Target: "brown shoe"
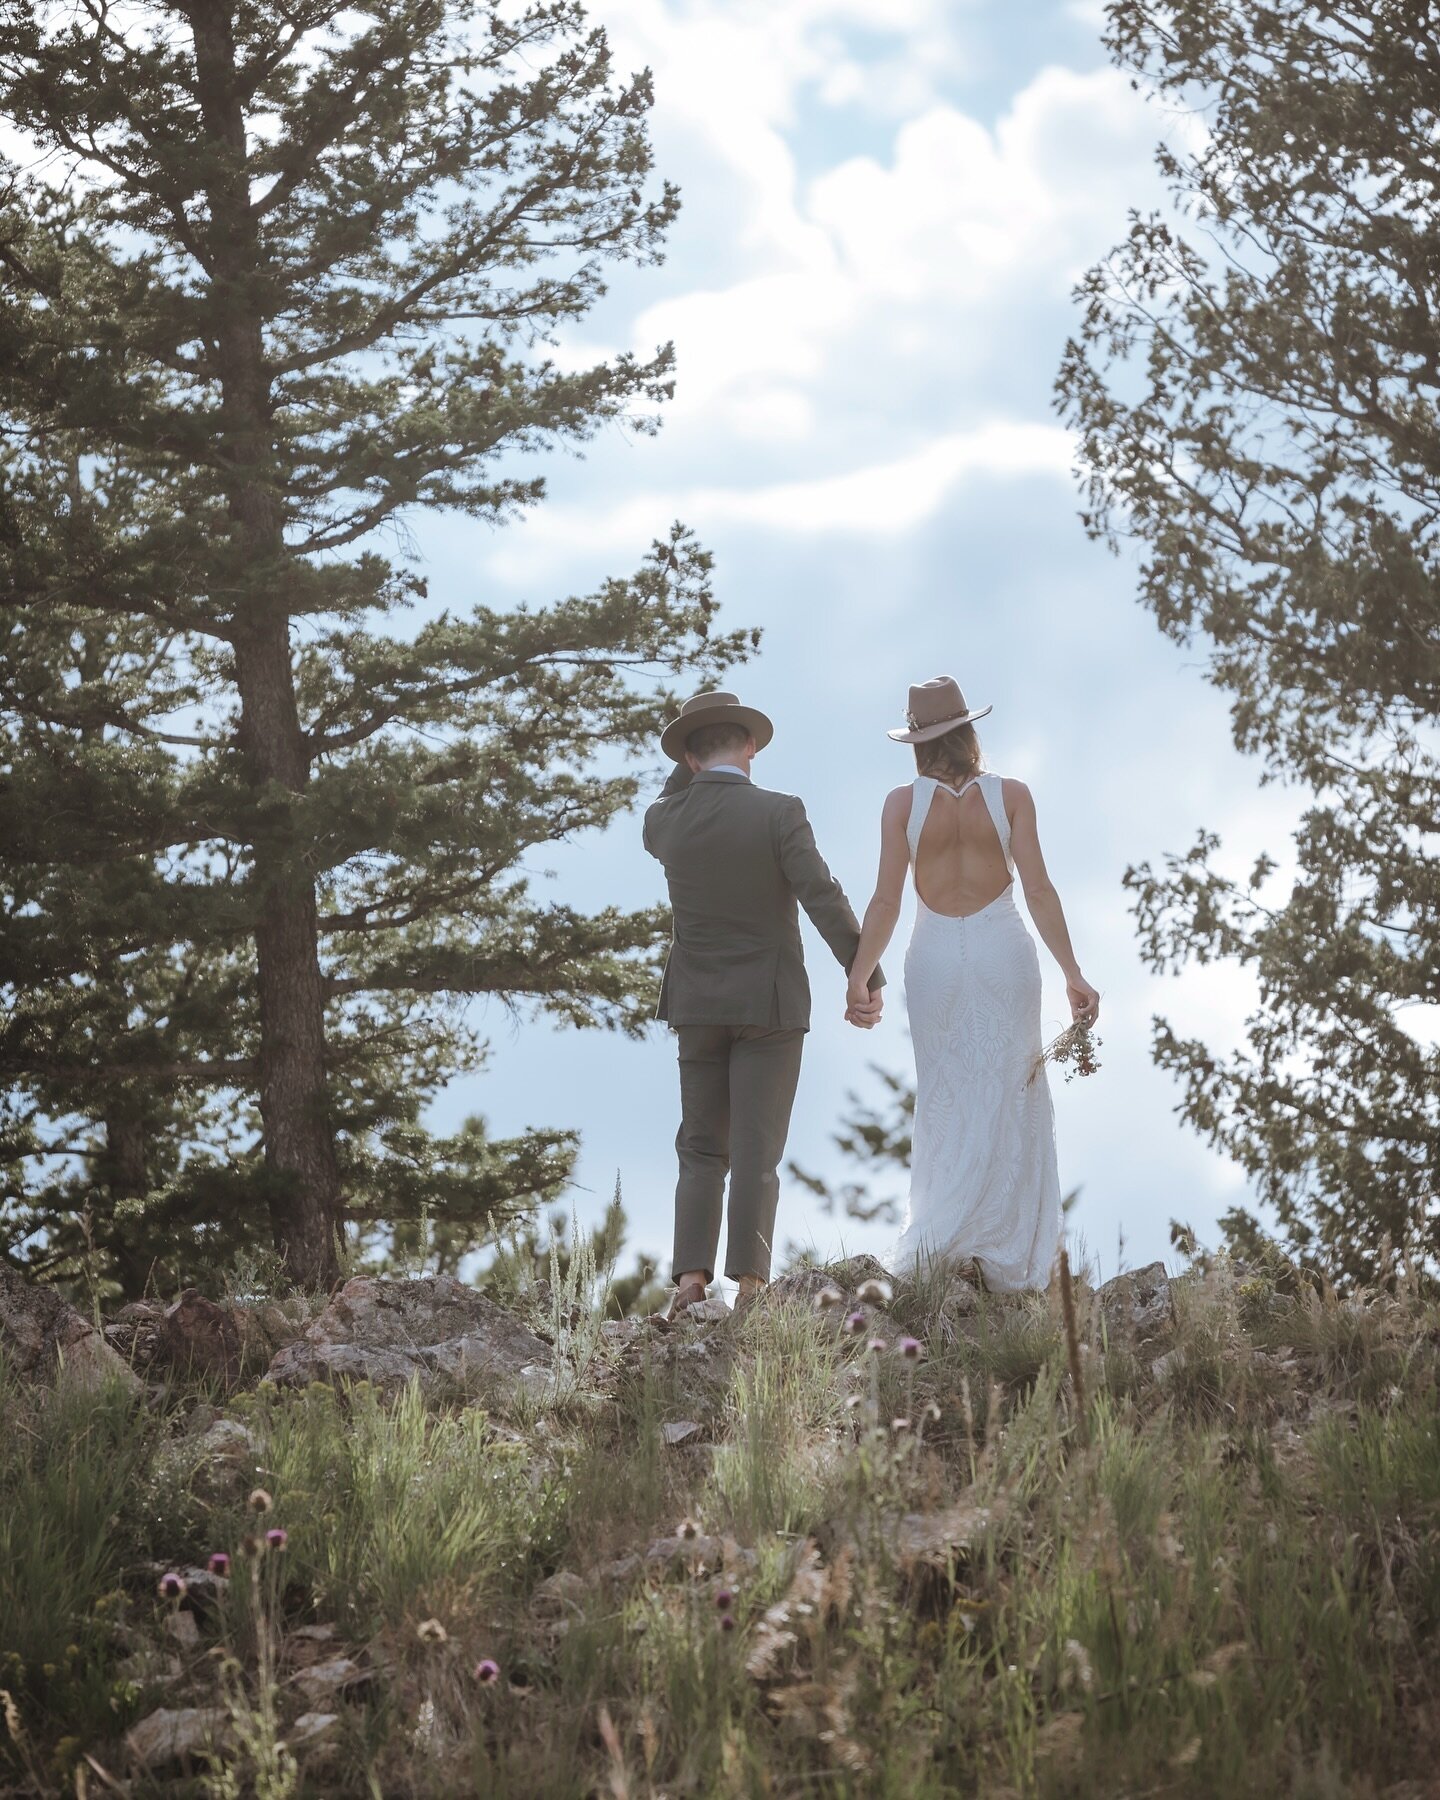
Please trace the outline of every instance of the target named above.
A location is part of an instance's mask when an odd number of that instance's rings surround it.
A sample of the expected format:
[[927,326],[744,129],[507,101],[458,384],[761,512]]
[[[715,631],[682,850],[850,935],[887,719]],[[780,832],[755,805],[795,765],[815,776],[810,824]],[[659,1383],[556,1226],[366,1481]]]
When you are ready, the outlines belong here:
[[686,1308],[707,1298],[708,1290],[705,1283],[690,1282],[677,1287],[675,1292],[666,1308],[648,1315],[649,1324],[658,1329],[667,1330],[680,1320]]
[[732,1308],[732,1318],[736,1320],[743,1318],[756,1303],[768,1284],[757,1281],[755,1282],[742,1282],[739,1286]]

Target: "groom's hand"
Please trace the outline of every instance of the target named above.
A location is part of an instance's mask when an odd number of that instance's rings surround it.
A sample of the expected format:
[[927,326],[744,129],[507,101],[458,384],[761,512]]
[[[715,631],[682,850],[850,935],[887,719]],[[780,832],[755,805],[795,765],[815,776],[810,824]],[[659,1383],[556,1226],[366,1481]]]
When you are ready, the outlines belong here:
[[872,1028],[879,1020],[883,1011],[883,991],[878,989],[872,990],[865,986],[852,982],[847,989],[846,1021],[859,1028],[866,1029]]

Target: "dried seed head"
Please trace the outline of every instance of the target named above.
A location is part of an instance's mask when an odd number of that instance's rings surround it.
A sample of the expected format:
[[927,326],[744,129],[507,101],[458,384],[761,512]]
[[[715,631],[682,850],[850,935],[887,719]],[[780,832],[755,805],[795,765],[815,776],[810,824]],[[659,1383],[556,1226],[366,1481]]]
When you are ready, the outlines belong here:
[[887,1347],[886,1340],[877,1336],[870,1339],[867,1347],[870,1352],[877,1355],[884,1352]]
[[228,1577],[231,1565],[231,1559],[228,1553],[222,1551],[218,1551],[210,1555],[208,1562],[208,1570],[212,1575],[222,1578]]
[[439,1619],[429,1618],[420,1622],[415,1629],[420,1642],[442,1644],[448,1640],[448,1634]]
[[841,1290],[832,1285],[827,1285],[818,1292],[815,1298],[815,1306],[822,1310],[828,1310],[838,1305],[843,1304],[844,1296]]
[[927,1423],[938,1423],[943,1415],[939,1404],[932,1400],[927,1403],[921,1416]]
[[248,1504],[250,1509],[257,1514],[266,1514],[273,1508],[273,1500],[268,1491],[263,1488],[258,1487],[249,1494]]
[[476,1665],[474,1671],[474,1678],[482,1685],[492,1685],[499,1680],[500,1671],[498,1663],[490,1658],[482,1658]]
[[882,1306],[888,1303],[892,1297],[892,1289],[888,1281],[872,1278],[862,1284],[857,1291],[857,1298],[863,1303],[870,1306]]
[[862,1405],[864,1399],[859,1393],[848,1396],[845,1402],[847,1410],[854,1411]]
[[247,1533],[240,1538],[239,1550],[242,1557],[248,1560],[252,1560],[259,1556],[263,1547],[261,1540],[253,1534]]
[[694,1540],[699,1534],[699,1528],[694,1520],[687,1518],[681,1521],[676,1530],[676,1536],[685,1541]]
[[911,1421],[904,1417],[896,1417],[891,1420],[891,1432],[897,1436],[903,1435],[911,1430]]
[[187,1591],[187,1583],[181,1575],[174,1571],[170,1571],[162,1575],[157,1585],[160,1596],[166,1600],[177,1601],[183,1597]]

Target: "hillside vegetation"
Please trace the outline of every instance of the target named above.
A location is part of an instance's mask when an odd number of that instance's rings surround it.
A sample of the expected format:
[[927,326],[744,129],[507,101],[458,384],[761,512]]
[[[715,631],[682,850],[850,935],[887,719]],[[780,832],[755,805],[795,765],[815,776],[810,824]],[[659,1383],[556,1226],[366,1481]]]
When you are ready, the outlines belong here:
[[680,1796],[1372,1796],[1408,1800],[1436,1792],[1440,1600],[1440,1308],[1415,1290],[1343,1297],[1298,1283],[1283,1264],[1248,1273],[1226,1261],[1168,1281],[1157,1268],[1077,1295],[1073,1355],[1057,1295],[1001,1300],[944,1271],[885,1295],[865,1261],[790,1272],[744,1320],[699,1317],[667,1333],[600,1316],[577,1268],[565,1292],[523,1295],[516,1306],[555,1350],[549,1375],[488,1404],[458,1387],[187,1382],[84,1390],[6,1378],[0,1439],[0,1791],[16,1795],[502,1796],[522,1800]]

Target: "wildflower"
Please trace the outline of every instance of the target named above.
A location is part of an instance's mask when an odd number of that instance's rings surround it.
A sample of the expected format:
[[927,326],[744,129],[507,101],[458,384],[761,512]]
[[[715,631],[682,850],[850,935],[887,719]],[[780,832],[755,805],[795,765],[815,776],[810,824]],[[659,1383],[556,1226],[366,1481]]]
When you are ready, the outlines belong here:
[[231,1559],[228,1553],[222,1551],[218,1551],[211,1554],[207,1566],[210,1573],[222,1579],[230,1575]]
[[169,1571],[161,1577],[157,1585],[162,1598],[173,1601],[183,1598],[187,1590],[187,1583],[181,1575],[174,1571]]
[[865,1331],[868,1325],[867,1315],[862,1311],[856,1310],[849,1314],[846,1321],[846,1328],[853,1336]]
[[719,1625],[720,1629],[724,1632],[730,1632],[734,1630],[736,1626],[736,1621],[732,1614],[726,1613],[720,1618]]
[[872,1306],[883,1306],[892,1298],[892,1290],[888,1281],[872,1278],[862,1284],[857,1291],[857,1297],[862,1303]]
[[687,1518],[680,1522],[677,1528],[676,1534],[680,1539],[688,1541],[695,1539],[699,1534],[699,1528],[694,1520]]
[[900,1341],[898,1346],[902,1356],[912,1361],[919,1358],[923,1348],[919,1340],[911,1336],[905,1336]]
[[248,1503],[250,1510],[258,1514],[268,1513],[273,1508],[273,1500],[268,1491],[263,1488],[258,1487],[249,1494]]
[[855,1411],[863,1404],[863,1397],[859,1394],[852,1394],[847,1397],[845,1404],[848,1411]]
[[911,1421],[904,1417],[896,1417],[891,1420],[891,1432],[898,1436],[911,1431]]
[[498,1680],[500,1673],[499,1664],[491,1658],[483,1658],[475,1666],[474,1673],[475,1679],[482,1685],[491,1686]]
[[286,1548],[288,1541],[288,1534],[284,1528],[270,1528],[265,1534],[265,1543],[268,1549],[279,1552]]
[[260,1554],[262,1547],[261,1541],[253,1534],[247,1533],[242,1536],[239,1545],[240,1554],[247,1560],[253,1560]]
[[878,1337],[872,1337],[869,1341],[867,1347],[872,1354],[879,1354],[884,1352],[887,1347],[886,1339]]
[[722,1588],[715,1594],[715,1603],[720,1612],[729,1612],[733,1604],[734,1594],[730,1588]]
[[833,1285],[826,1285],[815,1296],[815,1307],[820,1310],[829,1310],[835,1306],[843,1303],[844,1297],[843,1293]]
[[921,1417],[928,1423],[938,1423],[943,1415],[939,1404],[932,1399],[925,1407]]
[[442,1644],[447,1641],[448,1635],[442,1623],[436,1618],[427,1618],[417,1625],[417,1636],[421,1642]]

